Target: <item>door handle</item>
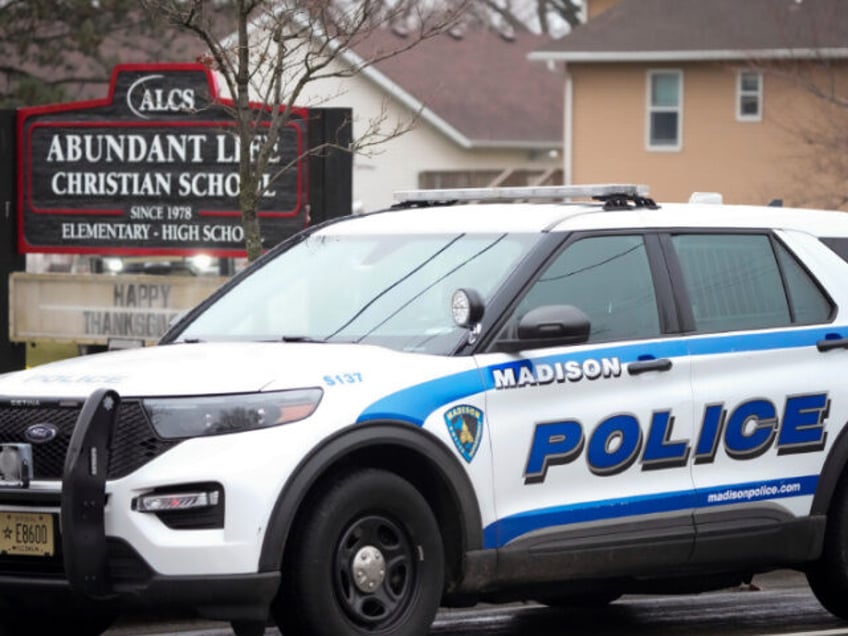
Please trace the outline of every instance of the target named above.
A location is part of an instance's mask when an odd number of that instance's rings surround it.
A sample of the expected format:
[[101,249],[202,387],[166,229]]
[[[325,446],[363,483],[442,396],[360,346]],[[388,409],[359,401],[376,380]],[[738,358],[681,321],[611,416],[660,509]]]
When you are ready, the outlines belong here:
[[827,338],[820,340],[816,343],[817,348],[820,352],[824,352],[835,349],[842,348],[848,348],[848,338],[841,337],[833,338]]
[[672,361],[667,358],[661,358],[659,359],[643,360],[632,362],[628,365],[628,373],[631,375],[636,375],[648,372],[656,371],[661,372],[669,371],[672,367]]

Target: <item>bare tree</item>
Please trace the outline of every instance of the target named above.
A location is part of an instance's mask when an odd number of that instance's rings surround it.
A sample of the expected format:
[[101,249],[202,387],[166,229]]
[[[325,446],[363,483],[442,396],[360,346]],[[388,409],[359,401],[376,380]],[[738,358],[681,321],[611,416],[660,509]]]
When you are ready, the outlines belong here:
[[[797,203],[819,207],[847,208],[848,204],[848,61],[844,46],[848,33],[848,22],[845,18],[845,3],[841,0],[821,0],[814,2],[773,3],[767,11],[755,15],[759,37],[768,43],[763,52],[753,48],[743,68],[760,72],[765,79],[770,108],[766,115],[786,139],[788,149],[781,161],[787,163],[785,172],[794,180],[792,197]],[[744,41],[744,31],[738,35]]]
[[163,61],[174,54],[173,46],[163,47],[161,39],[134,0],[0,0],[0,105],[12,107],[61,102],[69,98],[87,96],[86,87],[94,84],[92,94],[98,94],[102,84],[108,81],[113,66],[120,61],[126,62],[126,52],[132,51],[132,61]]
[[[480,23],[508,35],[517,29],[556,34],[576,22],[581,0],[301,0],[142,0],[140,9],[137,0],[0,0],[0,105],[25,106],[98,96],[116,63],[131,61],[170,61],[205,51],[201,59],[220,74],[234,102],[232,112],[240,144],[241,200],[248,253],[252,259],[261,251],[256,211],[262,181],[281,129],[286,126],[293,106],[307,84],[329,77],[350,77],[382,59],[396,55],[460,22]],[[406,36],[395,50],[371,51],[353,64],[341,64],[344,52],[357,50],[374,30],[388,25]],[[385,111],[372,116],[350,150],[359,151],[401,134],[412,124],[387,126]],[[250,98],[266,106],[260,110],[249,108]],[[279,172],[288,166],[272,166]]]
[[795,197],[801,203],[818,207],[845,209],[848,205],[848,86],[848,60],[835,60],[816,55],[810,59],[768,64],[758,63],[752,66],[762,71],[765,77],[786,87],[796,94],[795,99],[785,99],[778,113],[772,116],[791,143],[792,149],[789,158],[795,165]]
[[[441,0],[433,3],[416,0],[361,0],[354,2],[339,0],[232,0],[222,7],[206,0],[141,0],[146,10],[172,27],[192,33],[202,41],[208,53],[201,60],[218,73],[232,99],[231,113],[235,123],[233,135],[238,139],[240,188],[239,201],[248,260],[253,260],[262,253],[262,244],[257,208],[263,194],[280,174],[293,166],[274,164],[281,132],[291,119],[293,110],[308,84],[329,78],[353,77],[368,66],[408,50],[423,40],[441,33],[454,24],[467,8],[469,0]],[[344,52],[356,52],[372,32],[387,25],[402,25],[408,34],[397,47],[344,57]],[[401,133],[398,127],[383,131],[378,117],[345,150],[354,152]]]
[[556,36],[565,33],[569,27],[577,25],[580,21],[581,9],[583,3],[579,0],[479,0],[475,4],[475,8],[485,11],[488,22],[500,23],[501,28],[505,28],[516,30],[529,29],[535,32],[544,33]]
[[[163,32],[161,22],[150,20],[138,7],[138,0],[0,0],[0,105],[13,107],[52,103],[83,97],[98,96],[109,79],[112,67],[119,62],[171,61],[184,58],[190,49],[188,41],[175,38],[173,32]],[[527,29],[558,36],[578,21],[581,0],[472,0],[468,3],[473,16],[502,31]],[[206,16],[227,12],[233,0],[208,0],[203,3]],[[231,31],[218,33],[222,39],[235,29],[231,20],[217,20],[222,29],[231,24]],[[190,2],[183,3],[188,10],[197,3]]]

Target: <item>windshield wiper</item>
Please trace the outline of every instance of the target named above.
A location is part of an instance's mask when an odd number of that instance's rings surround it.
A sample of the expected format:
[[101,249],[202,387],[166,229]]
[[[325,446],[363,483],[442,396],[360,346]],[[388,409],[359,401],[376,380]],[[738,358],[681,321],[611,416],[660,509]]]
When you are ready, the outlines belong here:
[[316,339],[309,336],[301,335],[284,335],[281,337],[281,341],[289,343],[296,343],[300,342],[313,343],[325,343],[328,341],[324,339]]
[[[317,339],[310,336],[302,335],[282,335],[279,339],[267,337],[264,337],[254,340],[258,342],[269,342],[280,341],[290,343],[306,342],[307,343],[327,343],[327,339]],[[196,337],[190,337],[184,339],[176,340],[171,344],[195,344],[208,342],[206,340]],[[251,340],[254,338],[246,338],[244,337],[239,340]]]

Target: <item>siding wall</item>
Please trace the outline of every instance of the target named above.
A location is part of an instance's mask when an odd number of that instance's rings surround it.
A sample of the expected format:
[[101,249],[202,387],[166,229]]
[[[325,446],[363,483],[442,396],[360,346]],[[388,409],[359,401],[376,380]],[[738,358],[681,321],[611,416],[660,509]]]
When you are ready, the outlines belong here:
[[[761,122],[740,122],[735,118],[737,65],[703,63],[699,64],[573,64],[568,67],[573,83],[573,127],[572,182],[579,183],[620,181],[646,183],[657,200],[686,200],[693,191],[720,191],[728,203],[763,204],[774,198],[783,198],[787,205],[833,205],[840,203],[832,196],[825,197],[825,190],[841,189],[847,174],[826,174],[836,168],[831,160],[827,169],[817,164],[825,159],[821,150],[813,150],[801,143],[800,132],[811,124],[838,129],[846,123],[848,108],[837,109],[827,117],[822,114],[822,101],[812,99],[794,83],[768,71],[763,77],[763,117]],[[667,68],[683,70],[682,150],[678,151],[648,151],[646,142],[647,70]],[[839,71],[842,80],[846,75],[844,65]],[[828,132],[816,133],[827,139]]]

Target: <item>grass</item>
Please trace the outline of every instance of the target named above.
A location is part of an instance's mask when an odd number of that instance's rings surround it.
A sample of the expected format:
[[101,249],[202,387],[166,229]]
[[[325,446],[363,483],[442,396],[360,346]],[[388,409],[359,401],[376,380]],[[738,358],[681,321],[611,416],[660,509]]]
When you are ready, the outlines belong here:
[[70,343],[28,343],[26,350],[26,364],[28,368],[49,362],[77,356],[79,355],[78,345]]

